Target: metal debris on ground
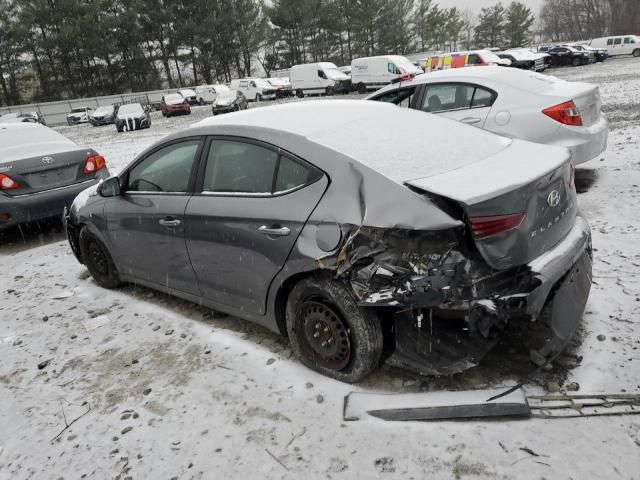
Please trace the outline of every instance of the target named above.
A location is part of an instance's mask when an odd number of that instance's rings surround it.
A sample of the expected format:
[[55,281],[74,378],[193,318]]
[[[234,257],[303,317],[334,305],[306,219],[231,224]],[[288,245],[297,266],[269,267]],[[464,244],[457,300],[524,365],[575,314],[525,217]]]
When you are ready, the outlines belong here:
[[465,391],[398,394],[386,394],[362,392],[350,392],[344,399],[343,421],[356,421],[362,419],[367,415],[389,421],[422,421],[491,418],[573,418],[584,417],[640,414],[640,394],[587,394],[573,395],[569,394],[537,395],[527,396],[523,390],[519,389],[492,401],[486,399],[495,396],[499,389],[486,389]]

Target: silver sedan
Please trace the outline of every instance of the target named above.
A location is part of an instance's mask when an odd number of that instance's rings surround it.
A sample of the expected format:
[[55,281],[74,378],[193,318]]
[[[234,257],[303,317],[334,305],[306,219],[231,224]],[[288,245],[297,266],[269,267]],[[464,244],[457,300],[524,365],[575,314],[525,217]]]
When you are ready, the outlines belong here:
[[470,67],[445,70],[421,75],[410,81],[392,84],[370,95],[367,99],[388,102],[401,106],[437,114],[505,136],[550,145],[568,148],[572,154],[572,163],[576,165],[596,158],[607,148],[608,122],[601,112],[601,103],[598,85],[579,82],[570,82],[529,71],[499,67]]

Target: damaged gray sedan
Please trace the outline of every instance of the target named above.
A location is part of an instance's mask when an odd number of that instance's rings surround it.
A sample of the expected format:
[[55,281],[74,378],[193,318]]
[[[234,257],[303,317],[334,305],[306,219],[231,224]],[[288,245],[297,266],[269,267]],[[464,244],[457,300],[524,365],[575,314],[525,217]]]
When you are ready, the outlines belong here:
[[549,330],[548,341],[532,352],[532,360],[542,364],[558,354],[574,334],[586,304],[591,282],[591,238],[588,224],[579,212],[569,151],[502,137],[449,120],[376,102],[346,101],[314,101],[239,112],[233,115],[207,119],[150,147],[119,174],[80,195],[64,218],[68,237],[77,259],[85,264],[98,284],[111,289],[126,281],[141,284],[257,323],[289,337],[294,354],[308,367],[345,382],[358,382],[386,361],[426,374],[449,374],[475,365],[512,323],[536,321]]

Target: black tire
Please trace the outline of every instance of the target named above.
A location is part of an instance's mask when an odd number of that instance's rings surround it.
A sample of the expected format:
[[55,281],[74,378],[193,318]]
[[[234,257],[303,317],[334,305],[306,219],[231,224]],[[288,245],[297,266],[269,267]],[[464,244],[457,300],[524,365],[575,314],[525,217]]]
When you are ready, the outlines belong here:
[[363,83],[359,83],[357,86],[357,89],[358,93],[363,94],[364,94],[367,92],[367,88],[366,87]]
[[297,89],[296,92],[296,96],[299,98],[304,98],[304,91],[303,93],[302,89]]
[[89,231],[86,226],[81,229],[79,237],[80,250],[85,264],[97,284],[104,288],[111,289],[119,287],[122,283],[117,270],[109,252],[105,245]]
[[640,57],[640,49],[635,49],[632,53],[633,57]]
[[326,95],[328,96],[332,96],[334,95],[334,91],[333,87],[329,86],[326,89]]
[[234,107],[234,111],[236,111],[236,112],[240,110],[240,108],[238,104],[235,104]]
[[117,128],[117,132],[120,133],[124,132],[123,131],[123,129],[121,128]]
[[215,110],[213,110],[213,114],[214,116],[218,115],[218,112]]
[[200,106],[201,105],[205,105],[205,102],[203,98],[200,98],[198,102]]
[[581,59],[576,57],[572,61],[572,65],[575,67],[582,65],[582,63]]
[[309,277],[302,280],[294,286],[288,297],[286,311],[286,326],[292,351],[301,362],[309,368],[332,378],[348,383],[359,382],[375,370],[379,364],[383,348],[383,335],[379,317],[374,309],[362,309],[357,306],[352,294],[346,286],[335,280]]

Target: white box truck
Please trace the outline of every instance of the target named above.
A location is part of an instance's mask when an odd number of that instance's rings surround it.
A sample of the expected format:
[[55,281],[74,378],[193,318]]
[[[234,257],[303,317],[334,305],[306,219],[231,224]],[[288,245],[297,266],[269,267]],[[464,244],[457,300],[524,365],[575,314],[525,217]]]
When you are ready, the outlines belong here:
[[299,98],[303,97],[307,94],[320,94],[332,95],[336,93],[348,93],[350,90],[350,84],[349,77],[343,73],[339,71],[335,64],[328,62],[315,63],[296,65],[290,69],[289,77],[292,89]]
[[405,57],[397,55],[382,55],[384,56],[366,57],[352,60],[351,67],[351,75],[352,87],[361,93],[365,93],[370,89],[377,89],[394,82],[401,78],[411,78],[424,72]]
[[617,36],[612,36],[593,39],[588,43],[590,47],[595,48],[606,49],[609,56],[624,55],[632,55],[635,57],[640,57],[640,38],[634,35],[621,35]]

